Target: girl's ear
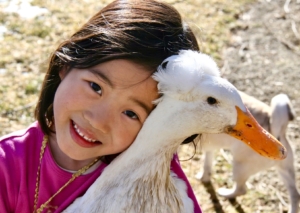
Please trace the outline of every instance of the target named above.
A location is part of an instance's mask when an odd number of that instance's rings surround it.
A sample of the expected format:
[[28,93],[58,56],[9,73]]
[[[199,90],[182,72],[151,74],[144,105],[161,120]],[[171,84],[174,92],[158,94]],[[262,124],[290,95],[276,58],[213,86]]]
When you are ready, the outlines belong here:
[[59,72],[60,79],[63,80],[67,74],[67,68],[65,65]]

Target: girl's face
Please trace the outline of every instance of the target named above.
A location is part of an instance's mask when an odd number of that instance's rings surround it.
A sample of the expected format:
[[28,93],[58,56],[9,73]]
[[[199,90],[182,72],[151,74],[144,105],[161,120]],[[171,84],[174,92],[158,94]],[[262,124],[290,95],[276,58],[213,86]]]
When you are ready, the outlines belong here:
[[142,126],[145,120],[154,107],[152,101],[158,98],[157,83],[151,78],[151,73],[141,66],[128,60],[117,59],[103,63],[91,68],[85,69],[73,69],[68,72],[61,71],[60,76],[62,80],[56,92],[54,102],[54,114],[55,132],[57,133],[50,136],[50,144],[53,155],[58,164],[69,169],[77,169],[88,162],[97,157],[121,152],[128,148],[134,140]]

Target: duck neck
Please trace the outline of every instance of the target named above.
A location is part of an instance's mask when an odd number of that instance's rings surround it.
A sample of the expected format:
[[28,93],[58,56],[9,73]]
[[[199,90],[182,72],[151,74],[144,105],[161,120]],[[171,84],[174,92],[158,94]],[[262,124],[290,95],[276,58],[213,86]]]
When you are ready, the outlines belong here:
[[129,169],[130,171],[134,171],[138,177],[138,174],[150,176],[155,176],[158,171],[161,175],[162,170],[170,171],[170,163],[173,157],[173,156],[181,142],[185,139],[182,135],[180,129],[175,122],[172,122],[174,117],[172,113],[166,114],[164,107],[161,102],[155,110],[155,113],[150,114],[143,126],[137,137],[131,146],[116,158],[110,165],[110,167],[114,167],[114,171],[119,170],[123,173],[125,168],[130,168],[134,167],[134,169]]
[[[170,138],[162,138],[161,136],[157,137],[147,131],[147,134],[141,133],[135,142],[139,143],[133,143],[130,148],[125,151],[120,155],[112,162],[110,166],[114,165],[115,169],[122,169],[122,174],[124,171],[124,169],[136,173],[134,176],[137,178],[141,175],[147,176],[148,178],[156,176],[158,172],[162,175],[162,171],[170,171],[170,163],[172,159],[174,154],[177,150],[177,141],[170,141]],[[164,144],[166,140],[172,144],[172,146]],[[130,169],[130,168],[134,167],[134,170]],[[121,164],[123,166],[117,166]],[[170,174],[168,172],[166,175]]]

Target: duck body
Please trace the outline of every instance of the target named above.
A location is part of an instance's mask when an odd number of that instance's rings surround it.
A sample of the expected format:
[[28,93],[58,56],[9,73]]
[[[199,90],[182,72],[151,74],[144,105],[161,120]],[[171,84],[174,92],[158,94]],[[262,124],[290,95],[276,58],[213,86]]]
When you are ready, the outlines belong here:
[[[239,113],[248,113],[235,87],[224,79],[220,78],[218,69],[214,61],[208,56],[200,52],[189,51],[181,51],[179,55],[172,56],[165,60],[154,75],[154,79],[158,81],[158,90],[164,95],[156,101],[157,106],[148,117],[132,145],[109,164],[100,176],[82,197],[75,200],[64,212],[69,213],[105,213],[109,212],[118,213],[194,213],[193,201],[187,195],[185,182],[178,178],[170,169],[170,163],[180,144],[191,135],[205,133],[218,133],[225,132],[238,135],[234,127],[238,122]],[[282,146],[276,144],[276,148],[281,151]],[[280,159],[283,154],[277,154]]]

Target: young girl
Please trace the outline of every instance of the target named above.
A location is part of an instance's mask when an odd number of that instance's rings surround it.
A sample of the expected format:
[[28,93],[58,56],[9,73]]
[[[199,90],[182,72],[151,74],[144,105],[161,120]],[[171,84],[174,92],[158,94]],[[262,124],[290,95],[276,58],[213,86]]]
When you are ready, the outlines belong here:
[[[83,194],[102,172],[105,167],[120,153],[131,145],[147,117],[154,107],[152,101],[158,98],[157,85],[151,76],[161,62],[166,58],[177,53],[182,49],[188,49],[199,50],[198,45],[193,33],[182,21],[180,14],[171,6],[152,0],[116,0],[93,16],[85,25],[55,50],[51,57],[48,70],[44,80],[38,103],[36,107],[35,114],[37,121],[26,129],[2,137],[0,143],[0,212],[61,212],[77,198]],[[189,196],[194,202],[194,212],[200,213],[201,211],[186,177],[183,173],[176,155],[171,163],[171,169],[182,179],[187,183]]]

